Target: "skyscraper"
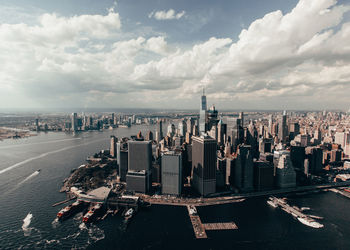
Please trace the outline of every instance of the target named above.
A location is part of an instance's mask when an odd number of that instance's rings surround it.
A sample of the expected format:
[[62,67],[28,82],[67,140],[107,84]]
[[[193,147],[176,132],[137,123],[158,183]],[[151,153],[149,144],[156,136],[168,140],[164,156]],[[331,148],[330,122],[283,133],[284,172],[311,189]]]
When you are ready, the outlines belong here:
[[322,166],[323,154],[322,149],[318,147],[307,147],[305,150],[306,157],[309,161],[309,172],[312,174],[316,174],[322,171],[323,165]]
[[268,124],[268,132],[271,136],[273,133],[272,134],[273,126],[273,116],[272,113],[269,117]]
[[181,152],[170,151],[163,154],[161,158],[161,171],[162,189],[162,193],[165,194],[180,195],[182,191],[182,156]]
[[181,120],[178,125],[178,132],[179,136],[185,136],[186,132],[186,122],[185,124],[184,120]]
[[175,125],[171,123],[170,122],[167,128],[167,136],[170,136],[171,137],[175,135],[175,129],[176,131],[175,126]]
[[152,163],[152,146],[151,141],[128,141],[128,172],[126,178],[127,186],[127,190],[144,193],[147,193],[150,189],[151,184],[151,180],[150,176]]
[[286,111],[284,111],[280,121],[279,130],[278,136],[280,141],[282,142],[286,142],[286,138],[288,134],[287,118]]
[[159,120],[157,126],[158,138],[158,142],[162,140],[163,138],[163,133],[162,122],[163,121]]
[[234,120],[232,130],[232,141],[233,151],[235,152],[239,144],[242,144],[244,141],[244,131],[242,126],[241,125],[241,120],[238,118]]
[[199,129],[200,135],[201,135],[206,132],[207,113],[207,103],[205,93],[203,87],[203,95],[201,97],[200,115],[199,124]]
[[71,116],[72,122],[72,130],[73,132],[77,131],[78,124],[77,117],[77,113],[72,113],[72,118]]
[[187,129],[187,132],[190,132],[188,133],[193,134],[193,131],[194,121],[192,117],[191,117],[187,119],[187,127],[186,125]]
[[295,187],[296,185],[296,173],[294,169],[293,165],[290,159],[290,155],[288,154],[282,154],[279,159],[277,167],[276,176],[276,183],[279,188],[286,188]]
[[250,145],[239,145],[237,152],[237,156],[235,168],[235,183],[236,187],[240,189],[242,191],[249,191],[253,190],[253,158]]
[[241,126],[244,127],[244,112],[240,112],[239,114],[239,118],[241,122]]
[[223,119],[220,119],[218,125],[217,124],[218,132],[218,144],[223,145],[225,144],[225,142],[227,134],[227,124],[224,124],[222,120]]
[[117,140],[115,136],[113,135],[112,134],[110,141],[110,154],[112,157],[116,157],[117,153],[116,144]]
[[118,168],[119,172],[120,181],[121,181],[125,182],[128,169],[128,152],[127,143],[125,142],[118,142],[117,145],[117,162],[119,169]]
[[208,136],[203,135],[199,137],[192,137],[193,142],[192,149],[192,161],[193,181],[193,185],[196,190],[203,196],[205,196],[216,191],[216,157],[217,144],[215,140]]

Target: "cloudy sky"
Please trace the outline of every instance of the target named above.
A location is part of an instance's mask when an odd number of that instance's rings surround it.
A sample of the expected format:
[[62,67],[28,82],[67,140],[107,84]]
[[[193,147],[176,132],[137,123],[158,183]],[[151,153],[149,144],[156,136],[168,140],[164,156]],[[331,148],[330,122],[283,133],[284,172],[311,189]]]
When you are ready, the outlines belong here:
[[125,108],[175,108],[194,109],[198,107],[202,86],[205,85],[209,104],[215,104],[218,109],[348,109],[350,105],[350,6],[349,0],[237,0],[233,1],[189,0],[121,0],[117,1],[71,0],[50,1],[40,0],[0,0],[0,108],[102,108],[106,107]]

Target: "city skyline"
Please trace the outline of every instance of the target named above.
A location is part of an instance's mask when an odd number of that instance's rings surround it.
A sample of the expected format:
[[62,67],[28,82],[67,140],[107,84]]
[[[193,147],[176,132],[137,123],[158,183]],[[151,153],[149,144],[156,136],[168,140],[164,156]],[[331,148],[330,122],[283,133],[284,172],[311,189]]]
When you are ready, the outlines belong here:
[[326,0],[316,1],[265,1],[263,5],[257,1],[247,2],[243,1],[212,3],[208,2],[161,2],[151,1],[146,4],[141,1],[125,2],[101,1],[83,6],[82,1],[64,1],[62,5],[33,0],[14,3],[5,0],[0,8],[0,48],[2,52],[0,56],[3,65],[0,69],[0,105],[2,109],[38,109],[47,108],[56,109],[80,107],[85,108],[127,108],[196,109],[199,105],[198,100],[205,82],[208,99],[220,110],[284,110],[317,110],[330,109],[349,110],[348,95],[350,87],[348,42],[350,38],[350,5],[343,1]]

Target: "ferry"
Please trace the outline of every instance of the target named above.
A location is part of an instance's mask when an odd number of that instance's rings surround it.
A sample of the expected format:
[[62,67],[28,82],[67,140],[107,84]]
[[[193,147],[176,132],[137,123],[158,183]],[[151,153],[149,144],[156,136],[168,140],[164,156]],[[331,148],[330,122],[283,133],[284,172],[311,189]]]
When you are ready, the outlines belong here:
[[317,222],[310,218],[304,217],[298,217],[297,219],[303,224],[309,226],[309,227],[318,228],[323,228],[324,226],[324,225]]
[[290,206],[286,201],[286,199],[281,199],[274,197],[270,197],[267,201],[268,204],[274,207],[279,207],[284,211],[290,214],[300,222],[305,225],[315,228],[321,228],[325,226],[321,224],[314,220],[314,218],[317,219],[322,219],[322,217],[311,215],[307,215],[302,212],[311,208],[305,207],[300,208],[296,206]]
[[65,207],[58,212],[57,215],[58,220],[62,220],[69,217],[74,213],[77,212],[84,207],[85,203],[83,201],[79,200],[75,201],[77,202],[72,203],[72,204]]
[[98,203],[96,204],[84,215],[82,220],[84,223],[88,223],[92,221],[97,215],[100,211],[102,207],[102,204]]
[[279,207],[278,206],[275,202],[271,200],[267,200],[267,204],[268,204],[273,207],[275,208]]

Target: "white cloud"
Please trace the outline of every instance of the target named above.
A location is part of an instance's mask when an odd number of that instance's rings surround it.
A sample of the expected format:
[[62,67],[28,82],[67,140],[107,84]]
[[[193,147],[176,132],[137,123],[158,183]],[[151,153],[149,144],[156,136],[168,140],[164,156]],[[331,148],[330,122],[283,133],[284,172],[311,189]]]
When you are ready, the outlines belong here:
[[[171,107],[185,105],[188,109],[197,107],[203,79],[206,79],[209,101],[227,108],[279,108],[285,105],[289,108],[340,108],[348,104],[348,94],[350,90],[350,22],[343,22],[344,14],[350,10],[349,5],[339,5],[333,0],[300,0],[298,4],[291,12],[284,14],[280,11],[271,12],[251,23],[247,29],[243,29],[237,42],[233,42],[234,38],[219,38],[213,37],[206,41],[198,42],[189,49],[184,49],[167,42],[166,36],[150,36],[146,33],[132,38],[123,39],[119,14],[111,10],[105,15],[84,15],[69,17],[64,17],[57,14],[45,14],[40,17],[38,23],[30,25],[25,23],[0,25],[0,89],[0,106],[13,105],[56,105],[84,106],[88,105],[113,106]],[[170,16],[178,15],[174,11]],[[13,101],[9,102],[10,95]]]
[[160,11],[152,12],[147,16],[150,18],[155,18],[157,20],[170,20],[177,19],[177,20],[181,18],[185,15],[185,11],[183,11],[176,13],[175,10],[171,9],[167,10],[169,11],[164,10]]

